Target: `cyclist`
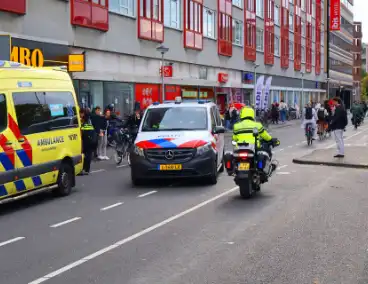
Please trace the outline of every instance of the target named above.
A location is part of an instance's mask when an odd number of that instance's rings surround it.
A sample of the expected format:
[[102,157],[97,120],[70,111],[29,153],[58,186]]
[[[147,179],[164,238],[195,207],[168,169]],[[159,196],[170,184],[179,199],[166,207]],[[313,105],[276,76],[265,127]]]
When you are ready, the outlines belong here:
[[315,109],[313,108],[311,102],[307,103],[304,109],[303,116],[303,122],[301,126],[304,131],[306,126],[308,123],[312,123],[313,137],[312,139],[316,140],[317,139],[316,130],[317,127],[316,122],[318,118],[317,119],[317,114]]
[[317,110],[317,115],[318,121],[317,119],[318,130],[318,134],[322,134],[323,132],[327,130],[328,126],[327,118],[328,116],[328,112],[325,108],[323,104],[320,104],[319,108]]

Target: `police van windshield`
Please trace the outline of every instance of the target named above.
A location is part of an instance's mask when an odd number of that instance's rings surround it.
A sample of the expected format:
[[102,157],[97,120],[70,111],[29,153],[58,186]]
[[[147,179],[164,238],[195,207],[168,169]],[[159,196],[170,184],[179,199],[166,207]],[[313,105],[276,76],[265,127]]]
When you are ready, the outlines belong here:
[[160,108],[148,109],[142,127],[142,131],[162,131],[201,130],[207,130],[207,113],[206,108],[202,107],[179,107],[181,108],[173,107],[164,107]]

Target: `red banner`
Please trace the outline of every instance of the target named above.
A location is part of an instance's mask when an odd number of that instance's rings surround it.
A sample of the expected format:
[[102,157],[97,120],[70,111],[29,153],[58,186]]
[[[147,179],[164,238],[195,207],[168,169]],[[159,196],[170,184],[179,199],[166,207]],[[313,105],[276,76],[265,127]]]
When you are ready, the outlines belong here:
[[341,22],[340,0],[330,0],[330,31],[338,31],[340,30]]
[[136,84],[135,87],[135,98],[136,102],[140,102],[141,109],[143,110],[145,109],[154,102],[156,102],[160,101],[160,90],[159,85],[151,84]]

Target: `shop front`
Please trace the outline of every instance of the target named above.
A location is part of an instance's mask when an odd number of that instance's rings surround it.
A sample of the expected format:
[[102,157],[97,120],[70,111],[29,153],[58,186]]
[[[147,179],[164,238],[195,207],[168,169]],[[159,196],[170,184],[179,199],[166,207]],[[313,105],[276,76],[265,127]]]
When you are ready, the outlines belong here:
[[134,103],[134,98],[133,94],[134,86],[133,84],[118,82],[97,81],[81,80],[73,80],[74,87],[76,91],[79,103],[81,107],[88,107],[92,109],[97,106],[104,108],[109,105],[113,104],[119,116],[129,114],[133,111]]

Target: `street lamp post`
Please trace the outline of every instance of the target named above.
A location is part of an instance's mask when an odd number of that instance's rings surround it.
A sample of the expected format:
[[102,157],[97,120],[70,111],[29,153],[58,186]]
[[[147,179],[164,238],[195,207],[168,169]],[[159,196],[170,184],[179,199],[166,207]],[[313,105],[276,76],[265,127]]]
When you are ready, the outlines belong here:
[[327,83],[327,99],[329,99],[330,95],[329,94],[330,84],[329,86],[330,78],[328,78],[326,79]]
[[169,48],[164,46],[165,45],[161,45],[157,47],[156,50],[161,53],[161,79],[162,97],[162,102],[164,102],[165,96],[165,91],[164,74],[165,64],[164,60],[164,56],[169,50]]
[[302,92],[301,97],[302,95],[302,100],[304,103],[305,98],[304,100],[304,73],[305,72],[301,71],[302,83]]
[[255,107],[256,107],[255,103],[256,105],[256,77],[257,73],[256,70],[260,65],[254,62],[254,66],[253,64],[254,70],[254,94],[253,98],[254,96],[254,100],[253,102]]

